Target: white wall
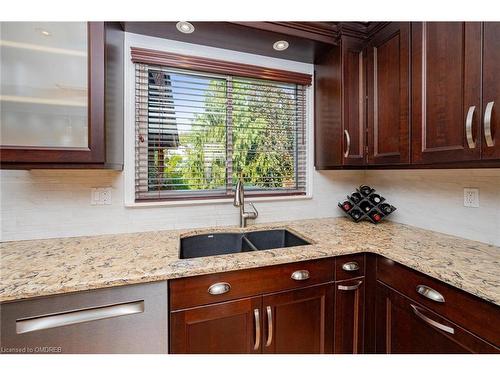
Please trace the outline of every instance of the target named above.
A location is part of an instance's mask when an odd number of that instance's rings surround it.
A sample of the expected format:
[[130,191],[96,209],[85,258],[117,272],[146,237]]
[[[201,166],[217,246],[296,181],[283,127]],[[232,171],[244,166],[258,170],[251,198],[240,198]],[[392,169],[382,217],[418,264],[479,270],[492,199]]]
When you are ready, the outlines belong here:
[[[366,171],[364,181],[381,192],[397,209],[391,216],[391,220],[484,242],[500,246],[500,169],[470,169],[468,170],[374,170]],[[480,189],[480,208],[463,207],[463,187],[474,187]]]
[[[1,236],[3,241],[28,239],[117,233],[223,225],[236,225],[238,221],[238,211],[231,203],[173,207],[124,207],[123,174],[115,172],[97,171],[2,171],[0,172],[1,184]],[[313,172],[313,198],[304,200],[265,202],[256,203],[260,213],[258,222],[334,216],[341,214],[336,204],[358,184],[367,183],[374,187],[398,208],[390,220],[493,244],[500,246],[500,169],[469,170],[397,170]],[[90,206],[90,188],[113,186],[113,203],[109,206]],[[478,187],[480,191],[480,208],[463,208],[463,187]]]
[[[0,174],[1,182],[1,236],[3,241],[16,240],[132,232],[225,225],[237,225],[239,210],[230,203],[180,206],[138,207],[124,207],[124,179],[122,173],[103,171],[52,170],[12,171],[1,170]],[[353,187],[360,184],[363,176],[363,171],[331,171],[322,173],[313,172],[313,199],[266,202],[255,203],[259,213],[258,222],[334,216],[341,214],[336,205]],[[104,206],[90,206],[90,188],[95,187],[105,187],[112,186],[112,205]]]

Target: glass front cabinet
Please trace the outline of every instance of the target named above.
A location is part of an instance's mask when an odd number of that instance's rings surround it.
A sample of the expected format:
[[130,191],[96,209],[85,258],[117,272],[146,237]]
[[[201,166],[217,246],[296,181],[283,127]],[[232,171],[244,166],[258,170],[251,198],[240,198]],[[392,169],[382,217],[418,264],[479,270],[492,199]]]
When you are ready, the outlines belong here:
[[106,154],[105,131],[105,24],[101,22],[1,22],[0,26],[0,51],[1,67],[0,108],[1,112],[0,127],[0,147],[2,168],[15,167],[24,164],[28,166],[51,165],[97,165],[105,163]]

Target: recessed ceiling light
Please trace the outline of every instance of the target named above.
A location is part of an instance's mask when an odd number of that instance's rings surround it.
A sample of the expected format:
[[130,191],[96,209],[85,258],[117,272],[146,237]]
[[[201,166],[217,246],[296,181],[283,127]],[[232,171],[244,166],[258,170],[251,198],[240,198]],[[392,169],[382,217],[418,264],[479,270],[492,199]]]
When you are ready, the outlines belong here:
[[50,36],[52,35],[49,31],[42,28],[36,28],[35,30],[39,33],[44,36]]
[[195,29],[194,26],[190,23],[185,21],[181,21],[176,24],[176,28],[181,32],[187,34],[193,33]]
[[281,41],[278,41],[273,44],[273,48],[278,51],[282,51],[286,50],[289,46],[289,44],[288,42],[284,40],[279,40]]

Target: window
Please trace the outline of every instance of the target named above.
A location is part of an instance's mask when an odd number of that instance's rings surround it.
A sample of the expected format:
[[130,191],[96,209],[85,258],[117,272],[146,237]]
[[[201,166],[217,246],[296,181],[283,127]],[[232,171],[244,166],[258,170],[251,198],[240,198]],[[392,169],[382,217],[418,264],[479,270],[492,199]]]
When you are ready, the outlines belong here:
[[305,85],[261,79],[201,72],[135,62],[136,74],[136,201],[201,198],[221,198],[233,196],[238,177],[243,176],[248,195],[305,194],[306,178]]

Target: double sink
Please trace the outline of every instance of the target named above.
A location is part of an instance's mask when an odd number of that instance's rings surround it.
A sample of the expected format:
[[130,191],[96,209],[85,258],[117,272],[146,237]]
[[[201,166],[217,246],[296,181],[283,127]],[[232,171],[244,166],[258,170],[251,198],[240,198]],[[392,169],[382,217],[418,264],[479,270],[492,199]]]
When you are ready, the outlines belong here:
[[285,229],[268,230],[254,231],[243,233],[214,233],[197,235],[181,238],[180,245],[180,258],[185,259],[227,254],[255,251],[306,245],[311,243]]

